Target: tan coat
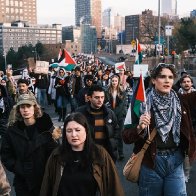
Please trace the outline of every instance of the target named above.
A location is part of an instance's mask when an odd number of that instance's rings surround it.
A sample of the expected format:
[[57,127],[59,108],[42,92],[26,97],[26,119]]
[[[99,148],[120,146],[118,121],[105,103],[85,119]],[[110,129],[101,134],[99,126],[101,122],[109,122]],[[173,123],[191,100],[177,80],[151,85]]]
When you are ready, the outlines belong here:
[[[103,147],[97,145],[99,154],[100,154],[101,159],[98,159],[98,158],[94,156],[93,165],[93,175],[95,179],[97,181],[99,192],[95,195],[100,196],[124,196],[124,192],[117,172],[115,165],[113,161],[107,152]],[[40,196],[55,196],[57,195],[60,182],[63,172],[63,167],[60,163],[59,158],[60,158],[60,154],[58,149],[57,149],[55,150],[54,150],[49,159],[46,167],[44,176],[41,189]]]
[[2,165],[0,161],[0,194],[1,196],[8,195],[9,195],[9,194],[11,190],[11,188],[8,181],[7,182],[6,174]]

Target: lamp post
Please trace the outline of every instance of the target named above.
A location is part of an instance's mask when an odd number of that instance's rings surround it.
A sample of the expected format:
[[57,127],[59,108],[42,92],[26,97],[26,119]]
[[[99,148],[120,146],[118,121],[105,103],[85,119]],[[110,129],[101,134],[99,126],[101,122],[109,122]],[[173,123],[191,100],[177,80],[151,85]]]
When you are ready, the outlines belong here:
[[7,67],[7,62],[6,55],[7,55],[5,51],[3,53],[5,63],[4,61],[5,66],[4,64],[5,72]]
[[135,29],[139,28],[135,26],[132,26],[133,37],[132,35],[133,39],[134,41],[135,39]]
[[160,28],[161,24],[160,15],[160,0],[158,0],[158,46],[159,48],[158,53],[158,57],[160,57]]

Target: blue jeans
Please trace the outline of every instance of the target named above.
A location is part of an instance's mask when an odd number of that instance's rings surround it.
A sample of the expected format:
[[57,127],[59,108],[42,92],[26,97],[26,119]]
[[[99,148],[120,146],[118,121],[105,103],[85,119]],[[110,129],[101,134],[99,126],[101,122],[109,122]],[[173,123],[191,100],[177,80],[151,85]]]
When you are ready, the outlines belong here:
[[155,160],[155,169],[153,170],[143,165],[142,166],[140,171],[139,184],[139,195],[142,196],[187,196],[186,189],[184,174],[183,167],[183,163],[184,157],[180,151],[181,150],[176,150],[178,151],[167,153],[169,154],[159,154],[157,153]]
[[37,88],[37,100],[40,106],[45,108],[46,106],[46,102],[47,98],[46,89],[41,89]]
[[69,100],[64,96],[58,96],[57,101],[57,107],[60,108],[66,108],[68,103],[69,103]]

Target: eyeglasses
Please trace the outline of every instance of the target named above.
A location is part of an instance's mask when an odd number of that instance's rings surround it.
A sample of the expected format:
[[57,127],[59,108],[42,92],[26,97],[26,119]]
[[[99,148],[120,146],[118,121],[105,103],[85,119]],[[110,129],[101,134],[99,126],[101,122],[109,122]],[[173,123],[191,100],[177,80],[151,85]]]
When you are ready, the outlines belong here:
[[169,68],[170,67],[175,68],[175,65],[174,64],[170,64],[160,63],[155,67],[156,69],[160,67],[163,68]]

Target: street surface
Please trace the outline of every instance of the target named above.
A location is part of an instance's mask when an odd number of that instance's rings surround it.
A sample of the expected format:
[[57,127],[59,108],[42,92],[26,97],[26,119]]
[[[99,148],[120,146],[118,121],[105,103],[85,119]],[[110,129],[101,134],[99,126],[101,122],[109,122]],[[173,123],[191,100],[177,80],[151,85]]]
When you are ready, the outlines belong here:
[[[123,185],[125,193],[125,196],[138,196],[138,188],[136,183],[132,183],[126,180],[122,173],[123,168],[126,162],[131,154],[132,150],[132,145],[124,145],[124,151],[125,159],[122,161],[117,161],[116,165],[118,170],[122,185]],[[196,162],[195,162],[192,167],[190,179],[188,183],[187,184],[187,188],[188,196],[196,196],[196,188],[195,190],[196,184]],[[55,126],[62,126],[63,124],[63,122],[58,122],[58,117],[54,110],[52,106],[48,106],[45,111],[47,113],[50,115]],[[12,185],[13,178],[13,177],[12,173],[8,172],[7,172],[9,180],[11,183]],[[15,196],[15,194],[12,186],[12,191],[11,196]]]

